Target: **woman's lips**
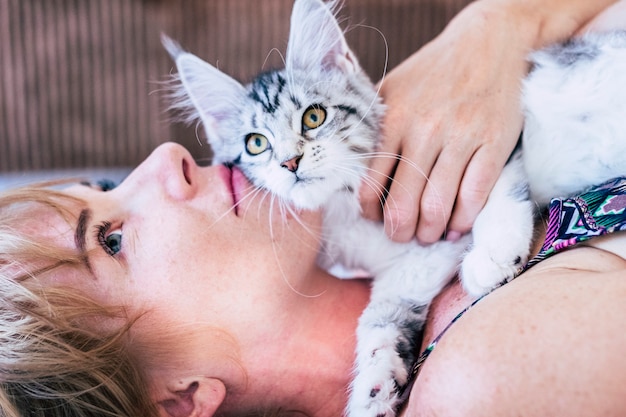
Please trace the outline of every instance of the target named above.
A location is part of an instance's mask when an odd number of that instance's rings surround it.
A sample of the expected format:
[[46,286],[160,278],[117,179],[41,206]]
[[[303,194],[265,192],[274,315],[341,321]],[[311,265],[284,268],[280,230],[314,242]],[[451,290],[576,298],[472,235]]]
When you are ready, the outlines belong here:
[[250,189],[251,185],[250,183],[243,173],[237,168],[232,166],[231,171],[232,172],[231,179],[232,189],[234,200],[235,207],[237,207],[242,199],[245,197],[245,193]]
[[222,165],[221,173],[225,183],[232,197],[232,204],[236,214],[238,211],[238,205],[245,196],[246,191],[250,189],[251,185],[250,183],[243,173],[237,167]]

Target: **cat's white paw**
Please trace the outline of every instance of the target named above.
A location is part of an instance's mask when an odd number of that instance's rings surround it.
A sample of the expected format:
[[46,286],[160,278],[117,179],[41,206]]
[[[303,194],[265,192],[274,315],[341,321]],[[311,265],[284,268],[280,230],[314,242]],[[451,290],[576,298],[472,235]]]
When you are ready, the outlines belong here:
[[495,247],[475,246],[467,253],[463,260],[461,268],[461,278],[463,286],[468,293],[475,296],[479,296],[488,292],[503,282],[514,277],[517,271],[523,266],[527,259],[527,250],[513,245],[509,249],[503,246]]
[[479,296],[488,292],[499,284],[512,278],[526,262],[528,258],[533,235],[534,213],[534,205],[528,198],[528,188],[522,162],[521,155],[518,151],[507,164],[493,189],[485,206],[476,219],[472,229],[473,244],[461,263],[461,280],[466,291],[472,295]]
[[346,412],[346,417],[395,417],[395,411],[398,401],[398,390],[406,383],[408,376],[408,369],[397,351],[398,335],[397,330],[388,327],[371,330],[365,343],[359,347],[359,352],[356,363],[355,376],[351,388],[351,393]]

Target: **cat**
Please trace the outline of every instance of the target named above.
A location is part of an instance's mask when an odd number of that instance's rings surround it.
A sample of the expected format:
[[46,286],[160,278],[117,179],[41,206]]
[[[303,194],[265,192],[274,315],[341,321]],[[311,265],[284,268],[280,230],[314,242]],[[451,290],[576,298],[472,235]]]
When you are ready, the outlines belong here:
[[277,197],[289,207],[310,210],[321,209],[324,216],[319,264],[327,269],[336,264],[366,270],[373,277],[370,301],[358,322],[354,375],[345,414],[350,417],[394,416],[401,391],[415,357],[416,343],[431,301],[458,271],[466,291],[479,297],[513,276],[528,259],[537,207],[545,206],[551,197],[571,195],[603,180],[626,173],[626,158],[620,158],[626,147],[626,140],[618,140],[626,128],[626,34],[591,35],[532,54],[533,69],[524,83],[523,103],[526,117],[522,143],[510,158],[470,233],[457,241],[441,241],[425,247],[416,241],[401,244],[387,239],[382,224],[362,218],[357,194],[368,168],[368,159],[375,158],[385,106],[348,45],[336,18],[337,3],[318,0],[295,0],[284,69],[263,73],[245,86],[188,52],[166,36],[161,40],[177,65],[171,108],[182,112],[189,123],[201,121],[214,154],[213,162],[234,164],[258,187]]

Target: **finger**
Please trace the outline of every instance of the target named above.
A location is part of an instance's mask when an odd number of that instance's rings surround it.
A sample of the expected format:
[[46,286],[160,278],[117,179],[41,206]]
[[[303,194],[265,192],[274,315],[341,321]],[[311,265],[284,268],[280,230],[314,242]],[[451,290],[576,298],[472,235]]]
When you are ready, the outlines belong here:
[[398,162],[397,151],[380,151],[373,158],[367,173],[361,184],[360,193],[360,199],[362,210],[364,217],[374,220],[382,220],[383,201],[387,193],[388,187]]
[[461,180],[464,174],[465,168],[472,152],[463,148],[446,147],[439,156],[433,167],[419,204],[420,212],[416,235],[419,241],[425,243],[431,243],[439,240],[447,229]]
[[406,130],[404,112],[401,107],[397,106],[400,110],[393,110],[397,107],[388,108],[382,128],[380,133],[381,141],[375,153],[371,159],[367,174],[362,182],[360,192],[360,199],[363,216],[373,220],[382,220],[383,203],[388,193],[390,183],[396,169],[398,162],[398,156],[401,152],[403,134]]
[[448,226],[449,230],[461,233],[469,232],[477,216],[484,206],[493,187],[504,165],[505,161],[500,161],[504,158],[496,149],[489,147],[482,147],[477,151],[468,164],[467,168],[460,184],[459,190],[452,215]]
[[414,162],[407,156],[403,155],[397,167],[384,208],[384,216],[385,232],[393,241],[404,242],[411,240],[415,236],[419,210],[419,200],[424,189],[431,166],[436,158],[435,154],[425,150],[421,152],[410,153],[422,156],[422,162],[418,164]]

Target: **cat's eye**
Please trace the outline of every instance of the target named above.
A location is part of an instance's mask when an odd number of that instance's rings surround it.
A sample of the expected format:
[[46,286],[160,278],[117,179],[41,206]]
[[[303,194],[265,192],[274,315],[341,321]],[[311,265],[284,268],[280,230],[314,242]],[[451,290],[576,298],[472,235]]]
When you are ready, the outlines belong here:
[[326,116],[326,110],[322,107],[318,105],[314,105],[309,107],[304,113],[302,120],[303,128],[306,130],[310,129],[314,129],[320,126],[325,122]]
[[263,135],[256,133],[251,133],[246,138],[246,151],[251,155],[257,155],[262,153],[270,147],[268,139]]

